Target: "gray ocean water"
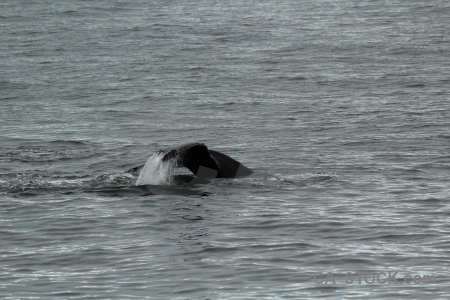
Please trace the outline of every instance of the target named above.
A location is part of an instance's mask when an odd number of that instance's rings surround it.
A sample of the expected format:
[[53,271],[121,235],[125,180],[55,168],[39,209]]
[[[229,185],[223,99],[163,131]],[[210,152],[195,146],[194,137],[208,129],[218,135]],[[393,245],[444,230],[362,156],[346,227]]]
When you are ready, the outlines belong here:
[[[442,0],[423,1],[312,1],[156,1],[84,0],[36,1],[1,0],[0,11],[0,299],[449,299],[450,295],[450,59],[450,2]],[[124,171],[145,162],[155,150],[197,140],[232,157],[256,171],[253,176],[237,179],[218,179],[195,185],[135,186],[136,178]]]

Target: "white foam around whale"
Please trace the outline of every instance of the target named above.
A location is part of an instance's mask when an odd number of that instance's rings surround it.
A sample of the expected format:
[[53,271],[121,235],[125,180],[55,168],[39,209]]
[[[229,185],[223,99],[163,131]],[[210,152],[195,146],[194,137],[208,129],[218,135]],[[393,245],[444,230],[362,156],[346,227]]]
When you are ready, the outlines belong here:
[[141,169],[137,180],[136,185],[170,185],[173,180],[173,174],[176,164],[176,160],[161,161],[165,153],[154,153],[147,161],[143,168]]

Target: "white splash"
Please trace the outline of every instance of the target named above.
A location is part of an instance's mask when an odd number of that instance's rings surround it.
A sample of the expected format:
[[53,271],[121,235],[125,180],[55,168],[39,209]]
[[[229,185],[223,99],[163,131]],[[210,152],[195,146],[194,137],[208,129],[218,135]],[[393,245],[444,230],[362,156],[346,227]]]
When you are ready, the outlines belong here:
[[167,161],[162,161],[163,153],[154,153],[147,161],[143,168],[141,169],[137,180],[136,185],[171,185],[173,178],[173,174],[176,164],[176,160],[172,159]]

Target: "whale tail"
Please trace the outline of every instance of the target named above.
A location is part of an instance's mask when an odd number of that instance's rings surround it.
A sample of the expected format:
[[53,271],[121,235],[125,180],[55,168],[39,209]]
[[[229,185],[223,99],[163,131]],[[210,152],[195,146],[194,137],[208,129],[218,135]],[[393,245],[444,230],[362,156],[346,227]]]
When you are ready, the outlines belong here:
[[[188,169],[199,178],[233,178],[251,175],[253,171],[234,159],[224,154],[217,151],[208,149],[206,145],[198,142],[194,142],[166,149],[158,152],[163,153],[162,161],[176,160],[176,166],[181,167],[185,167]],[[138,166],[127,171],[128,173],[137,174],[143,166]]]

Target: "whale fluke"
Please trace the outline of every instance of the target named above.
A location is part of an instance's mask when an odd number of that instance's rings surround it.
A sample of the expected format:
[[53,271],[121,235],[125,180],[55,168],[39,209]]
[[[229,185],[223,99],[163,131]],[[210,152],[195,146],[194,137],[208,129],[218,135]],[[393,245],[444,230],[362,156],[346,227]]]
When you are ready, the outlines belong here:
[[[162,158],[163,161],[176,160],[176,167],[185,167],[191,171],[195,175],[199,178],[233,178],[251,175],[253,171],[234,159],[224,154],[217,151],[208,149],[206,145],[198,142],[194,142],[169,148],[158,152],[164,154]],[[130,169],[127,173],[137,174],[144,165]]]

